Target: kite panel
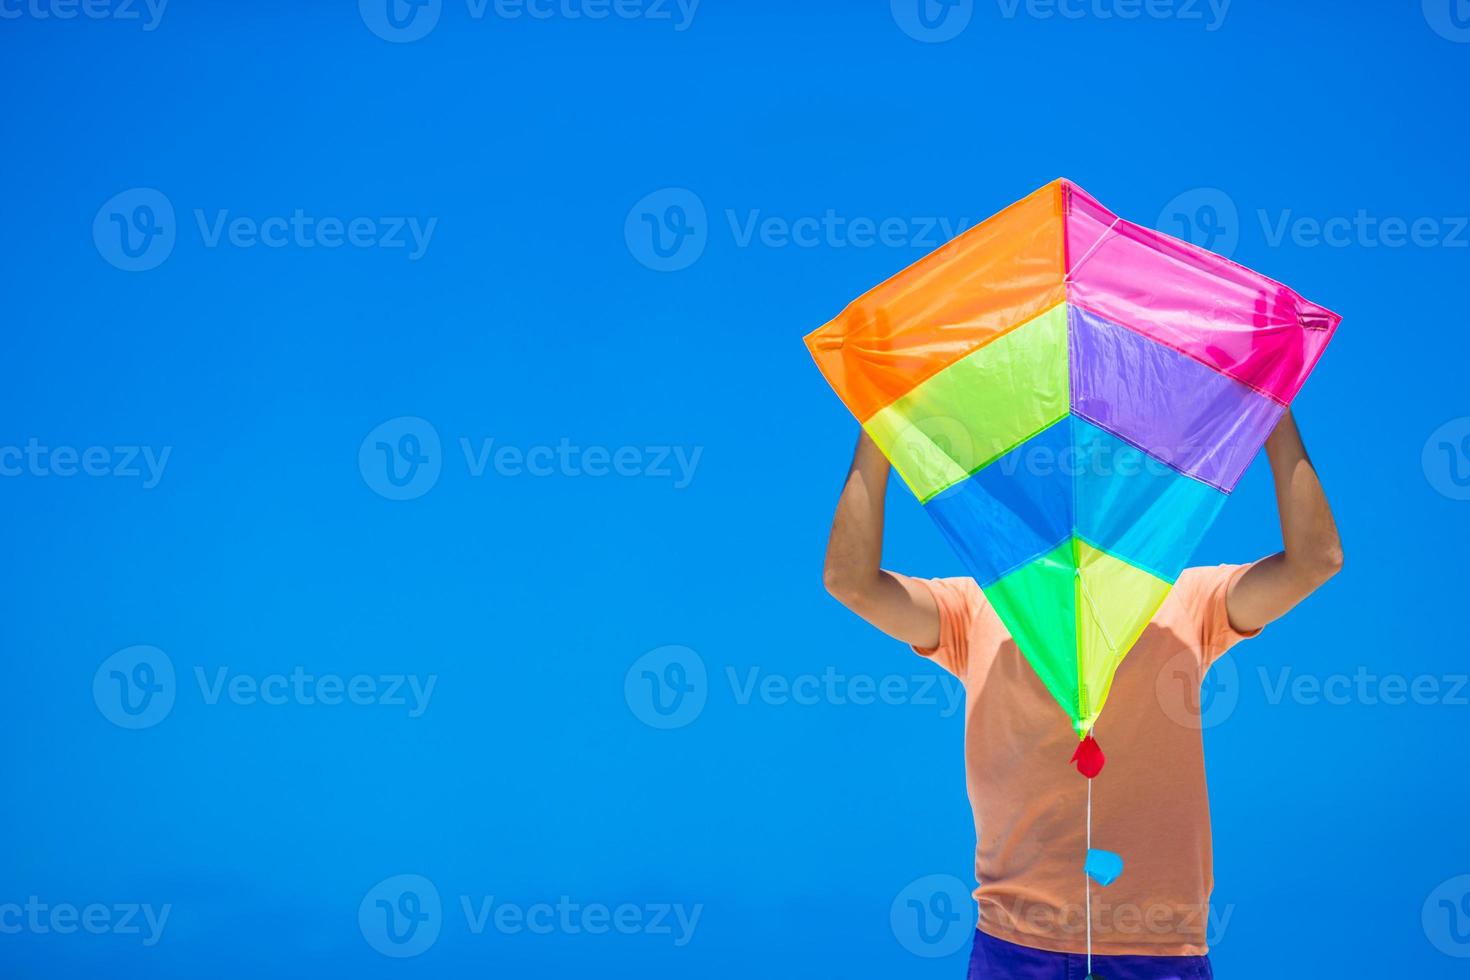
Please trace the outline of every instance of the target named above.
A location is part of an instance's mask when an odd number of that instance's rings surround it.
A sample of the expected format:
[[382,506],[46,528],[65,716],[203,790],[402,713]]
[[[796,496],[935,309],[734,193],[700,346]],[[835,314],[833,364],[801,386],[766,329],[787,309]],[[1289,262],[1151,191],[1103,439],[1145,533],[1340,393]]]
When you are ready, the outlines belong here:
[[1069,379],[1067,369],[1068,330],[1065,304],[1060,305],[984,346],[925,380],[868,420],[864,426],[921,502],[957,483],[1067,414],[1069,399]]
[[821,372],[857,419],[862,423],[924,380],[978,348],[1064,301],[1061,182],[1051,183],[961,235],[855,300],[835,319],[807,336],[806,342]]
[[935,496],[924,506],[982,588],[1022,565],[1051,550],[1070,536],[1073,523],[1071,477],[1061,462],[1071,447],[1071,432],[1067,419],[1060,420],[966,479]]
[[1086,542],[1171,583],[1176,579],[1227,498],[1221,491],[1181,473],[1086,420],[1073,415],[1071,422],[1075,447],[1074,480],[1075,531]]
[[1078,542],[1076,587],[1077,595],[1076,618],[1079,672],[1078,699],[1074,710],[1069,711],[1079,738],[1091,729],[1105,704],[1117,666],[1147,625],[1172,588],[1171,584],[1082,542]]
[[1285,410],[1283,405],[1187,356],[1082,308],[1069,308],[1070,331],[1071,410],[1179,470],[1229,494]]
[[1069,717],[1077,718],[1078,675],[1075,585],[1077,572],[1074,542],[1070,537],[1058,546],[984,589],[986,598],[1016,642],[1020,650],[1055,699]]
[[1294,397],[1326,347],[1341,318],[1325,308],[1309,302],[1284,285],[1188,243],[1120,219],[1075,185],[1066,181],[1069,301],[1184,353],[1286,405]]

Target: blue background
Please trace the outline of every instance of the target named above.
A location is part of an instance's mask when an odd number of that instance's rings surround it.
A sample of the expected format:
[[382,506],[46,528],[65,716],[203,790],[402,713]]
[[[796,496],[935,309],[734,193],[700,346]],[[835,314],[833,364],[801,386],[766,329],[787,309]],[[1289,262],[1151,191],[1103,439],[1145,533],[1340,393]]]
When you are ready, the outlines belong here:
[[[1068,175],[1127,218],[1167,225],[1176,194],[1237,210],[1235,256],[1346,316],[1297,413],[1343,526],[1347,571],[1237,656],[1236,708],[1206,732],[1216,838],[1217,904],[1232,912],[1214,952],[1220,976],[1464,975],[1470,899],[1456,924],[1430,894],[1466,895],[1465,695],[1427,705],[1273,699],[1260,674],[1464,676],[1467,501],[1453,498],[1470,454],[1423,450],[1438,426],[1468,416],[1465,241],[1436,247],[1272,242],[1259,216],[1430,218],[1447,237],[1470,208],[1463,92],[1470,53],[1412,3],[1236,0],[1225,19],[1042,17],[983,1],[954,40],[927,44],[904,33],[887,2],[701,3],[693,20],[481,17],[451,0],[422,40],[390,44],[348,3],[171,4],[153,31],[121,18],[59,20],[36,0],[0,23],[5,248],[0,446],[172,447],[163,479],[44,475],[33,467],[0,479],[8,573],[0,599],[0,646],[6,668],[0,902],[170,904],[164,936],[0,933],[0,973],[21,978],[259,976],[960,977],[965,955],[915,956],[889,921],[896,895],[924,875],[970,876],[973,838],[963,782],[961,719],[940,704],[742,701],[726,674],[922,676],[934,671],[827,599],[819,579],[825,534],[856,431],[799,343],[854,296],[939,243],[742,245],[736,229],[753,216],[978,220],[1054,177]],[[428,249],[206,246],[193,212],[264,218],[300,209],[312,216],[439,219]],[[695,936],[469,931],[458,896],[528,905],[565,895],[577,903],[703,905]],[[193,673],[263,676],[300,666],[312,673],[438,676],[423,716],[389,705],[207,703]],[[638,447],[702,452],[692,477],[470,472],[459,441],[500,446]],[[405,872],[430,878],[445,903],[438,941],[410,960],[378,955],[357,913],[376,883]],[[178,672],[172,712],[142,731],[114,725],[92,686],[102,661],[134,643],[159,647]],[[92,225],[106,201],[133,188],[157,188],[176,210],[176,245],[156,269],[128,273]],[[358,448],[382,421],[424,418],[441,438],[438,481],[414,500],[390,500]],[[670,644],[691,648],[707,670],[703,710],[683,727],[659,730],[624,679],[640,656]],[[1250,560],[1279,547],[1268,473],[1259,459],[1201,548],[1199,562]],[[651,245],[634,204],[667,188],[687,188],[705,208],[680,271],[654,271]],[[916,574],[958,574],[958,562],[905,490],[893,487],[887,564]]]

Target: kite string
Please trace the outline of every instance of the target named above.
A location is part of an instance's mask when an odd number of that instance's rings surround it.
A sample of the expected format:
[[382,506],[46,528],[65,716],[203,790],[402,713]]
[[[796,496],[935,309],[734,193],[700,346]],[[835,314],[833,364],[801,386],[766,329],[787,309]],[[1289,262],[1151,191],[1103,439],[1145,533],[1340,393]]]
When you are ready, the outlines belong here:
[[[1112,656],[1112,661],[1115,667],[1119,659],[1117,648],[1109,631],[1105,625],[1082,569],[1078,567],[1075,573],[1083,595],[1092,612],[1094,620]],[[1086,952],[1088,977],[1092,976],[1092,926],[1090,892],[1091,879],[1084,860],[1084,874],[1086,929]],[[1092,840],[1092,787],[1093,779],[1090,775],[1087,780],[1086,825],[1086,838],[1087,856],[1090,856]],[[1091,738],[1093,729],[1089,728],[1087,735]]]
[[[1087,975],[1092,976],[1092,928],[1090,898],[1090,877],[1084,868],[1085,903],[1086,923],[1087,961]],[[1089,778],[1087,782],[1087,828],[1086,832],[1087,848],[1090,854],[1092,839],[1092,786],[1093,780]]]

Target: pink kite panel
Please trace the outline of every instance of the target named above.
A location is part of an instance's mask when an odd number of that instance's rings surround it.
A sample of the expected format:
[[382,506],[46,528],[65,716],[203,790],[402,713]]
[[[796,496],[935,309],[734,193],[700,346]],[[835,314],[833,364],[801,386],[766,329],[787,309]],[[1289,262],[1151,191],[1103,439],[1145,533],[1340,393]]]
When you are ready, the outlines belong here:
[[1186,354],[1284,404],[1290,403],[1321,355],[1342,317],[1275,281],[1189,243],[1118,218],[1079,187],[1067,181],[1067,289],[1069,301]]

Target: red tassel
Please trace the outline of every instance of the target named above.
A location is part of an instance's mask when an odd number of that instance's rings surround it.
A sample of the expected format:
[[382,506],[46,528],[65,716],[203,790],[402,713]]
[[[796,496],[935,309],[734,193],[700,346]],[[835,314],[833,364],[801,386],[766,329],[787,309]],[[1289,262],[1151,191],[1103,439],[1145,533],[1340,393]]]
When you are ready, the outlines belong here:
[[1105,763],[1105,756],[1098,743],[1092,736],[1088,735],[1079,744],[1070,761],[1076,764],[1078,771],[1088,779],[1092,779],[1102,771]]

